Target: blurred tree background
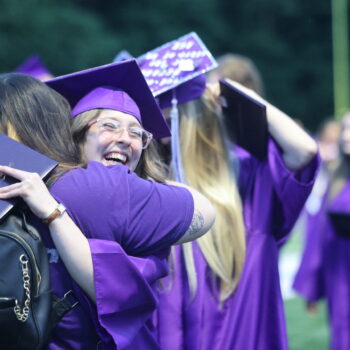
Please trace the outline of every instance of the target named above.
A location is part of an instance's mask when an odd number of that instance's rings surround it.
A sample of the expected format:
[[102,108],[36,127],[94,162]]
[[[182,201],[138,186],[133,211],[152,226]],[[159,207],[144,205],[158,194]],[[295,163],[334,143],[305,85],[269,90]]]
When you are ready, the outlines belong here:
[[157,0],[153,1],[147,0],[122,1],[108,0],[25,0],[0,0],[0,71],[11,71],[32,53],[38,53],[53,74],[59,75],[110,62],[120,50],[125,49],[135,56],[139,55],[164,43],[192,31],[196,31],[206,44],[215,57],[230,52],[246,55],[254,61],[261,72],[265,85],[268,99],[290,115],[302,121],[307,128],[314,130],[321,120],[333,114],[331,31],[331,5],[329,1],[303,0],[286,1],[276,0],[234,0],[175,0],[171,1]]

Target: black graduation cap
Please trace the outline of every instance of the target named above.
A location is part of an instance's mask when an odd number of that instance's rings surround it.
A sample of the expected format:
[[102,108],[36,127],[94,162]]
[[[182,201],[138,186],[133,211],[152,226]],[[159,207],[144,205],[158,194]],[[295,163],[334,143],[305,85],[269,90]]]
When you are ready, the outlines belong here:
[[350,238],[350,213],[334,212],[328,212],[330,219],[336,233],[340,236]]
[[266,112],[266,106],[248,95],[231,84],[226,80],[220,78],[220,83],[221,97],[224,119],[225,128],[231,141],[243,148],[253,155],[260,159],[264,159],[267,154],[268,132]]
[[[6,136],[0,133],[0,164],[10,166],[17,169],[37,173],[44,179],[57,165],[57,162]],[[9,213],[17,201],[13,199],[8,200],[0,200],[0,219],[2,219],[5,215]],[[8,186],[18,181],[17,179],[0,174],[0,187]]]

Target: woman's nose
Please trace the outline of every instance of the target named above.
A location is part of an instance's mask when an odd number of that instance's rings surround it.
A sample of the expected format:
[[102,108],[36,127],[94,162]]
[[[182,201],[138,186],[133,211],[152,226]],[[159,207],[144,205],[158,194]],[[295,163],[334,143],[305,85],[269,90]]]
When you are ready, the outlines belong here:
[[128,132],[127,128],[124,127],[120,129],[118,133],[115,133],[114,138],[117,142],[122,143],[129,145],[131,142],[131,138]]

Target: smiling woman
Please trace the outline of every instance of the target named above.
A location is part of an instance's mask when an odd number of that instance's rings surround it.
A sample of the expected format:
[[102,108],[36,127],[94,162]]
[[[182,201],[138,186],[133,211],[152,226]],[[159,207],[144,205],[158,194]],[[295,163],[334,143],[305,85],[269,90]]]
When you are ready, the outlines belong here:
[[[142,149],[147,147],[149,138],[142,136],[147,133],[141,126],[133,116],[120,112],[112,110],[107,110],[103,109],[99,114],[99,119],[95,119],[88,123],[88,129],[86,133],[86,139],[84,149],[87,159],[98,161],[106,165],[113,165],[120,163],[129,167],[129,169],[134,171],[141,157]],[[143,144],[143,139],[145,140]]]
[[[169,128],[160,111],[143,77],[134,66],[136,62],[132,60],[120,65],[109,65],[67,75],[52,80],[46,83],[67,98],[72,108],[72,128],[73,136],[80,149],[83,162],[98,161],[106,165],[113,165],[116,161],[124,164],[142,178],[154,180],[158,182],[165,182],[165,168],[161,162],[156,142],[152,138],[158,139],[163,137],[170,136]],[[110,125],[101,124],[105,118],[120,123],[120,127],[126,128],[129,133],[112,131]],[[142,139],[134,139],[135,132],[142,135]],[[127,73],[129,79],[124,79]],[[114,122],[113,129],[117,129]]]
[[[143,150],[147,148],[152,138],[152,134],[142,128],[142,127],[135,117],[125,113],[109,109],[96,109],[91,113],[87,112],[81,114],[74,118],[73,123],[73,132],[75,129],[74,125],[81,124],[80,119],[84,120],[85,128],[79,134],[84,143],[82,156],[89,161],[97,161],[107,165],[113,165],[120,163],[127,166],[130,170],[134,171],[138,164]],[[155,156],[151,159],[157,159]]]

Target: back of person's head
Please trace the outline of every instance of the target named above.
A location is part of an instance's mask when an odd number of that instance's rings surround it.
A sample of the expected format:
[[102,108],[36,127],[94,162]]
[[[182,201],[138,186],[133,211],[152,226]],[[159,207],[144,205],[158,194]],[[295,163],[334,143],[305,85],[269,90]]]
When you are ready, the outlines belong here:
[[19,73],[8,73],[0,75],[0,132],[5,134],[41,153],[61,163],[72,164],[77,164],[79,160],[78,155],[77,148],[74,144],[70,129],[70,108],[68,103],[63,97],[40,81],[28,75]]
[[264,89],[262,79],[260,74],[256,66],[251,59],[242,55],[229,53],[216,58],[219,65],[216,69],[210,72],[208,76],[208,82],[214,82],[221,78],[225,78],[233,80],[238,82],[243,85],[253,90],[263,97],[264,93]]

